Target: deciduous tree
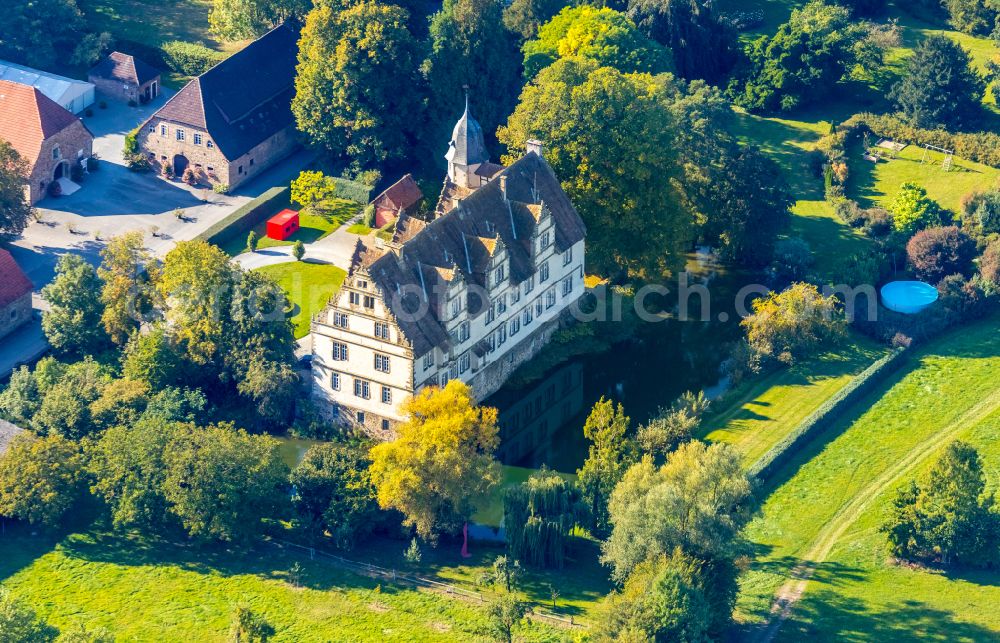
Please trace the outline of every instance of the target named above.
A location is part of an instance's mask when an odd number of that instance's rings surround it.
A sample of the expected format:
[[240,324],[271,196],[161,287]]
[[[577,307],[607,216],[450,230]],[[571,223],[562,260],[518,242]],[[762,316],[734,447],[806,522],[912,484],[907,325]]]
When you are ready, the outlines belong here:
[[740,322],[746,332],[747,341],[755,353],[762,358],[790,364],[804,356],[824,342],[840,339],[846,331],[846,321],[834,295],[824,297],[814,284],[796,283],[780,293],[771,292],[765,297],[755,300],[752,305],[753,313]]
[[15,438],[4,455],[0,457],[0,514],[24,520],[30,524],[55,529],[62,523],[63,519],[79,500],[83,491],[83,463],[78,445],[58,435],[39,437],[28,435],[22,435]]
[[102,309],[98,294],[103,286],[93,267],[77,254],[64,254],[57,263],[55,278],[40,291],[50,307],[42,314],[42,327],[48,341],[54,349],[63,353],[82,355],[94,354],[107,346],[107,337],[101,323]]
[[0,586],[0,632],[4,633],[5,639],[12,642],[51,643],[56,641],[59,631],[42,619],[27,605],[13,596],[7,588]]
[[590,529],[597,536],[603,536],[611,529],[608,505],[613,491],[634,461],[632,445],[626,437],[629,427],[629,417],[625,415],[621,403],[616,408],[611,400],[602,397],[594,406],[583,427],[584,437],[591,442],[588,456],[578,473],[578,481],[590,513]]
[[493,456],[498,443],[497,412],[495,408],[475,406],[469,387],[458,380],[450,380],[444,389],[426,388],[402,404],[401,412],[410,419],[398,425],[396,439],[376,445],[371,450],[372,465],[370,469],[380,506],[402,511],[405,525],[414,527],[423,539],[433,539],[438,533],[455,531],[474,511],[500,479],[500,467]]
[[308,14],[299,45],[299,56],[292,109],[299,129],[315,147],[334,157],[347,156],[358,170],[371,166],[389,157],[400,156],[408,149],[421,122],[419,100],[418,45],[407,26],[408,14],[398,6],[365,0],[344,8],[327,0],[323,0]]
[[633,274],[653,279],[680,267],[693,233],[693,215],[683,206],[675,182],[680,173],[676,120],[664,99],[674,93],[668,90],[669,78],[635,74],[626,75],[612,68],[597,68],[594,62],[565,57],[547,68],[523,89],[519,104],[498,136],[513,154],[506,160],[513,160],[529,138],[544,140],[546,157],[588,227],[588,267],[599,274]]
[[155,286],[160,274],[159,267],[152,254],[145,246],[142,233],[134,231],[110,239],[101,253],[102,260],[97,273],[103,284],[100,296],[100,300],[104,308],[101,318],[105,330],[113,342],[121,346],[128,340],[130,334],[138,329],[141,322],[151,311],[155,302]]
[[627,4],[627,14],[648,36],[662,44],[672,55],[673,68],[684,79],[701,79],[718,84],[737,62],[736,40],[735,35],[721,23],[713,12],[712,3],[706,0],[629,0]]
[[256,38],[290,17],[303,17],[312,3],[308,0],[214,0],[209,15],[210,30],[221,39],[229,41],[236,41]]
[[528,40],[535,37],[541,25],[545,24],[563,8],[566,4],[565,0],[512,0],[504,10],[503,21],[508,30],[518,35],[521,41]]
[[[19,235],[30,221],[33,211],[26,194],[24,187],[28,179],[29,169],[27,164],[13,147],[7,142],[0,139],[0,235]],[[0,35],[0,44],[4,38]],[[4,24],[8,24],[5,19]]]
[[923,228],[940,224],[944,217],[940,206],[927,195],[926,189],[912,182],[904,182],[897,193],[886,207],[893,216],[893,226],[896,231],[909,235],[914,233]]
[[505,489],[503,500],[506,537],[510,553],[513,558],[534,566],[562,568],[565,558],[568,537],[573,529],[584,517],[586,510],[582,503],[579,490],[563,477],[543,467],[525,482]]
[[955,225],[946,227],[928,228],[917,233],[908,241],[906,248],[908,258],[918,277],[935,284],[945,277],[952,274],[960,274],[967,278],[971,275],[974,267],[973,262],[977,254],[976,242]]
[[79,41],[84,28],[83,16],[75,0],[10,0],[4,3],[4,18],[0,23],[0,58],[35,67],[48,67],[55,63],[59,55],[70,55]]

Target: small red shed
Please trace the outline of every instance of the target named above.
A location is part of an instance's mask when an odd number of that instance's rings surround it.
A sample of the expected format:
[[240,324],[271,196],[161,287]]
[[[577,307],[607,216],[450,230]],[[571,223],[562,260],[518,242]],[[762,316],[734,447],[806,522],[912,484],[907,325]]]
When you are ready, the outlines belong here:
[[268,237],[277,240],[285,240],[299,229],[299,216],[298,212],[286,208],[268,220],[266,226],[266,233]]

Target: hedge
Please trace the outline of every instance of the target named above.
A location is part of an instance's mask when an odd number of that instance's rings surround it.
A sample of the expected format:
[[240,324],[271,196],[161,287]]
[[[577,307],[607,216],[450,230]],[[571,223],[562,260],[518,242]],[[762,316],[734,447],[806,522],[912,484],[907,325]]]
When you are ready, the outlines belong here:
[[223,53],[211,49],[200,44],[181,41],[170,41],[161,46],[167,66],[174,71],[189,76],[197,76],[202,74],[226,57]]
[[368,204],[372,187],[355,181],[340,177],[334,177],[334,181],[336,186],[336,197],[345,199],[362,204]]
[[750,467],[749,473],[762,481],[766,480],[772,475],[792,457],[813,437],[829,426],[841,416],[845,410],[869,393],[902,365],[905,348],[898,348],[872,364],[811,414],[780,442],[775,445]]
[[859,127],[865,127],[878,136],[910,144],[922,146],[926,144],[953,150],[958,157],[1000,169],[1000,134],[988,131],[952,133],[942,129],[923,129],[911,125],[897,115],[891,114],[880,115],[868,113],[858,113],[839,126],[850,130]]
[[271,188],[259,196],[233,211],[230,215],[213,225],[200,234],[196,238],[217,245],[221,245],[236,236],[248,233],[251,229],[279,211],[290,206],[290,188],[285,186]]

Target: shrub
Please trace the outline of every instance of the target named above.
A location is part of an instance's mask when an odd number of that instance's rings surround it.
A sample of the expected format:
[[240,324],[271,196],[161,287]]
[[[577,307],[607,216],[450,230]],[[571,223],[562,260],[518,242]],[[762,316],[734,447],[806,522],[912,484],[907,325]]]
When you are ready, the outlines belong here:
[[803,239],[798,237],[777,240],[775,247],[774,259],[769,269],[770,276],[774,283],[779,285],[802,279],[813,263],[813,256],[809,244]]
[[358,203],[364,204],[368,203],[370,199],[370,195],[374,185],[363,183],[357,180],[336,177],[334,180],[336,187],[336,197],[346,199]]
[[71,164],[70,175],[71,180],[79,184],[83,179],[84,173],[84,169],[83,165],[79,162],[75,162]]
[[896,231],[911,234],[922,228],[942,223],[943,213],[940,207],[931,199],[927,195],[926,189],[911,182],[904,182],[888,207],[893,216],[893,225]]
[[304,170],[290,184],[290,199],[303,207],[307,207],[319,201],[333,198],[336,194],[336,185],[333,178],[326,176],[321,172]]
[[225,194],[229,192],[230,187],[228,183],[214,183],[213,186],[213,191],[217,194]]
[[834,296],[824,297],[814,285],[803,283],[796,283],[780,293],[771,292],[768,296],[755,300],[752,305],[753,313],[742,321],[741,326],[746,330],[746,338],[751,348],[765,360],[775,360],[788,365],[813,351],[819,345],[840,339],[846,330],[845,316],[838,309],[838,302]]
[[151,164],[147,157],[142,154],[138,153],[126,156],[125,158],[128,169],[135,172],[145,172],[151,170]]
[[199,76],[225,58],[224,54],[211,49],[199,43],[193,43],[181,41],[171,41],[162,45],[163,59],[167,66],[174,71],[189,76]]
[[54,181],[50,182],[47,189],[49,196],[58,197],[62,195],[62,190],[61,186],[58,181]]
[[915,234],[909,241],[906,248],[909,261],[917,276],[932,283],[937,283],[946,276],[957,273],[967,277],[971,275],[977,248],[974,240],[955,226],[926,229]]
[[979,264],[980,274],[983,280],[995,287],[1000,286],[1000,240],[993,240],[986,248],[980,260]]
[[189,166],[184,171],[182,176],[182,180],[190,185],[194,185],[197,181],[197,177],[193,168]]
[[289,187],[274,187],[234,211],[228,216],[207,229],[195,238],[219,245],[234,237],[243,236],[251,229],[280,210],[289,207]]
[[364,208],[361,220],[364,225],[370,228],[374,228],[376,223],[376,212],[373,204],[369,204]]
[[92,155],[86,159],[87,167],[88,172],[94,172],[99,171],[100,167],[99,159],[96,155]]
[[168,163],[164,163],[162,166],[161,171],[165,177],[170,178],[173,176],[173,169],[172,165]]
[[297,261],[301,261],[305,253],[304,243],[300,240],[296,240],[293,245],[292,250],[292,255]]
[[974,221],[983,234],[987,234],[1000,233],[1000,191],[991,191],[982,195],[974,212]]

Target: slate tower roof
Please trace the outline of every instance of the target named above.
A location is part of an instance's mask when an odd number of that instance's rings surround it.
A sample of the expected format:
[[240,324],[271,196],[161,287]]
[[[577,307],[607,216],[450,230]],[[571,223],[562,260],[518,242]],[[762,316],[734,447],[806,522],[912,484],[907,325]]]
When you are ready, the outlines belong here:
[[482,127],[470,114],[468,95],[466,101],[464,113],[454,127],[451,140],[445,158],[450,162],[457,165],[468,166],[487,162],[489,158],[484,141]]

